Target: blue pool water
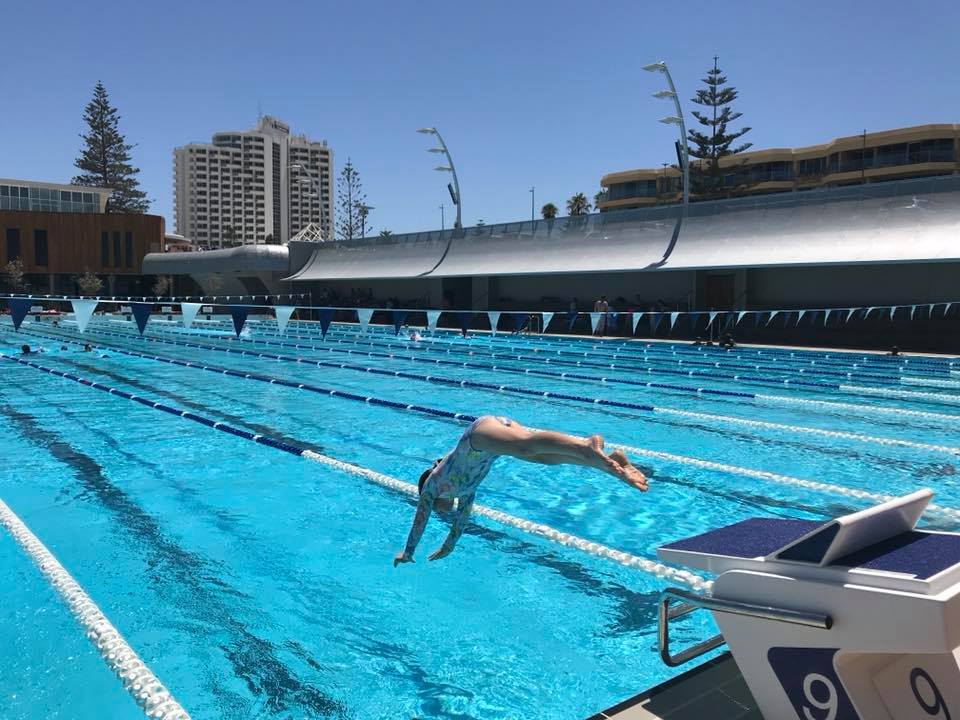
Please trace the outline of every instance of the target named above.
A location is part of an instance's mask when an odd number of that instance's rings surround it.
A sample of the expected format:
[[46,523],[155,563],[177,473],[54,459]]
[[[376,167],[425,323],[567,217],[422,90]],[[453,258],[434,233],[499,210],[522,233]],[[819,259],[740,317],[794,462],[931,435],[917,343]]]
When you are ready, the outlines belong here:
[[[195,718],[583,718],[672,675],[656,656],[656,597],[667,583],[654,575],[478,517],[452,556],[433,564],[425,559],[447,532],[443,520],[430,523],[415,564],[393,569],[390,558],[403,546],[414,506],[410,496],[329,467],[41,371],[53,369],[410,482],[455,442],[466,422],[431,412],[508,415],[527,425],[605,437],[628,447],[653,479],[648,495],[579,468],[540,467],[502,459],[480,489],[480,503],[651,560],[660,544],[755,515],[821,519],[869,505],[876,498],[930,486],[943,510],[928,512],[926,526],[957,529],[960,365],[951,359],[895,359],[855,354],[712,348],[500,335],[464,338],[449,334],[415,344],[382,329],[360,337],[352,326],[334,326],[325,341],[312,323],[292,323],[283,337],[271,322],[255,323],[236,341],[227,322],[201,323],[191,331],[154,317],[143,340],[123,318],[97,317],[82,338],[98,350],[82,354],[75,325],[27,322],[17,335],[6,318],[0,325],[0,352],[13,355],[23,342],[48,349],[26,365],[0,359],[0,496],[46,544]],[[136,718],[141,713],[102,663],[65,607],[7,533],[0,533],[0,568],[8,580],[0,614],[0,716],[7,718]],[[711,628],[694,618],[678,641],[700,638]]]

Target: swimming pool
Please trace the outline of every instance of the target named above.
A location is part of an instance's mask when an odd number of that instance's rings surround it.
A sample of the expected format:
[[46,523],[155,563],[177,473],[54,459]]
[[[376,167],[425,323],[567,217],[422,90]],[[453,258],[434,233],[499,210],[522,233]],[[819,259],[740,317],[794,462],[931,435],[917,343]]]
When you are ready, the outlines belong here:
[[[353,326],[335,324],[324,341],[314,323],[292,323],[282,337],[271,321],[251,322],[242,339],[234,340],[229,321],[199,323],[190,331],[155,316],[141,339],[131,321],[99,315],[81,337],[72,324],[26,323],[16,335],[6,318],[0,325],[0,351],[12,356],[23,342],[48,350],[25,363],[4,359],[0,398],[0,496],[58,557],[194,718],[582,718],[673,674],[655,655],[657,592],[684,579],[658,577],[656,566],[627,562],[630,557],[654,561],[657,545],[757,514],[822,520],[922,486],[936,490],[932,527],[958,528],[956,468],[960,422],[960,362],[948,359],[739,348],[726,354],[713,348],[524,336],[440,336],[414,344],[381,328],[361,336]],[[477,501],[510,517],[478,517],[451,556],[435,564],[425,560],[447,531],[443,521],[430,523],[414,564],[394,569],[390,561],[405,539],[413,511],[413,498],[389,479],[411,482],[453,443],[472,415],[505,414],[525,424],[581,434],[601,432],[653,475],[648,495],[587,471],[500,461],[482,487]],[[7,534],[0,533],[0,567],[13,579],[0,613],[3,717],[139,717],[139,711],[102,663],[60,601]],[[630,555],[613,555],[596,546],[525,531],[526,520]],[[693,615],[686,636],[700,638],[711,630]],[[364,473],[308,458],[333,458],[373,472]],[[98,346],[94,353],[80,353],[80,338]]]

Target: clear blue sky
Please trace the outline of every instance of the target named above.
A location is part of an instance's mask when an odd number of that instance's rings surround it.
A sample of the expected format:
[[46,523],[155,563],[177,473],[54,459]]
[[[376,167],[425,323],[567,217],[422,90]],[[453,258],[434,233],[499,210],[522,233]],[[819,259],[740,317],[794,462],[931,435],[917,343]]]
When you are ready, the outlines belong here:
[[644,63],[667,59],[683,100],[692,96],[715,53],[741,96],[737,104],[756,148],[815,144],[836,136],[930,122],[960,122],[960,95],[958,91],[960,2],[688,2],[680,27],[675,3],[606,0],[600,3],[548,1],[286,2],[244,3],[231,0],[71,3],[36,0],[3,5],[5,72],[0,73],[0,177],[69,182],[80,145],[81,113],[97,80],[102,80],[122,116],[121,123],[155,212],[165,216],[172,232],[172,147],[192,141],[208,141],[215,131],[253,126],[259,109],[287,121],[295,132],[331,142],[338,167],[350,156],[361,174],[376,229],[387,227],[397,232],[439,227],[439,203],[446,202],[448,228],[453,217],[443,175],[432,170],[437,158],[424,152],[430,139],[413,132],[418,126],[437,125],[450,146],[461,177],[465,225],[529,217],[531,184],[536,186],[537,207],[549,200],[560,206],[574,192],[594,193],[604,172],[674,161],[673,128],[656,123],[671,107],[649,96],[662,87],[660,77],[639,70]]

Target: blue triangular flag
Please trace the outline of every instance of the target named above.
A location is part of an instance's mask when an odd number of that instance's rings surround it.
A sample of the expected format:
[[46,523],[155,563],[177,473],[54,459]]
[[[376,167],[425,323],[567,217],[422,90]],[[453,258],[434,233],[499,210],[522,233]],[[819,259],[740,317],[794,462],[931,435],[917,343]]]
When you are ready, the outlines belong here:
[[662,315],[661,313],[650,313],[649,318],[650,322],[651,334],[655,334],[657,327],[659,326]]
[[7,300],[9,306],[15,330],[18,331],[32,304],[32,299],[28,298],[14,298],[12,297]]
[[462,334],[465,338],[467,336],[469,328],[473,318],[473,313],[468,311],[457,312],[458,319]]
[[692,312],[687,314],[688,319],[691,333],[695,332],[699,321],[703,313]]
[[395,329],[395,335],[399,335],[400,329],[404,323],[408,314],[408,312],[404,310],[393,310],[393,322]]
[[149,319],[152,309],[152,305],[148,303],[132,303],[131,305],[132,313],[136,321],[140,336],[142,336],[146,325]]
[[569,311],[567,314],[567,319],[568,331],[572,330],[573,326],[575,323],[578,315],[578,311]]
[[229,309],[232,317],[236,335],[239,337],[246,321],[249,310],[249,306],[237,305],[230,305]]
[[319,310],[318,315],[323,339],[325,338],[335,312],[332,308],[324,308]]
[[524,326],[528,322],[529,315],[522,313],[517,313],[512,316],[514,328],[515,332],[520,332]]

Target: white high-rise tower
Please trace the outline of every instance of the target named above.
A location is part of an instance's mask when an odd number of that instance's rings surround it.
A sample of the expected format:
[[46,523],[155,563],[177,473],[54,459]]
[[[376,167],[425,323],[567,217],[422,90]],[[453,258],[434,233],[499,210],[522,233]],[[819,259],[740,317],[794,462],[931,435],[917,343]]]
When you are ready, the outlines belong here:
[[190,144],[174,149],[174,208],[176,232],[190,238],[200,245],[215,248],[239,244],[285,243],[308,225],[321,228],[325,239],[333,238],[333,152],[324,141],[312,141],[303,135],[291,135],[286,124],[269,116],[263,116],[253,130],[215,133],[211,144]]

